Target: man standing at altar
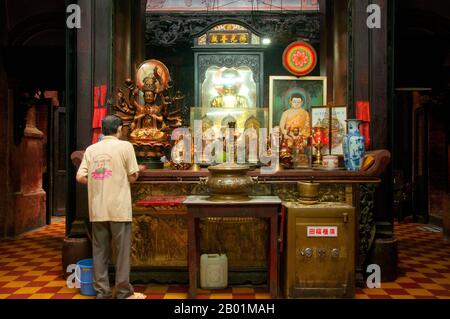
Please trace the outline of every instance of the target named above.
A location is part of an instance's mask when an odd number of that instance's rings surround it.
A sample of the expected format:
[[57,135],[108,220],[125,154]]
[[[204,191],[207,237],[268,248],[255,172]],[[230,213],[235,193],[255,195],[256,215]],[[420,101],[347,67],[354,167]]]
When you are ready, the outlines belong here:
[[138,166],[133,146],[129,142],[120,140],[122,129],[122,121],[119,117],[113,115],[102,118],[102,129],[103,139],[87,148],[77,173],[76,180],[80,183],[88,185],[89,216],[92,226],[92,237],[94,272],[94,288],[97,293],[97,299],[112,299],[112,291],[109,283],[108,268],[112,244],[116,253],[115,277],[116,299],[145,299],[145,295],[134,292],[133,288],[129,281],[130,273],[131,230],[132,214],[132,208],[130,184],[136,181],[141,171],[145,170],[145,166]]

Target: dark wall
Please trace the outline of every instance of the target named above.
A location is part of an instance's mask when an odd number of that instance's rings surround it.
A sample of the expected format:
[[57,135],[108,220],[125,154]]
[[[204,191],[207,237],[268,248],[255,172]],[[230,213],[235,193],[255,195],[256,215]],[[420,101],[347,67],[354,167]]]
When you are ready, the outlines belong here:
[[416,1],[399,1],[396,9],[396,13],[395,74],[395,83],[396,87],[429,87],[439,91],[444,90],[449,88],[450,62],[450,17],[447,12],[450,12],[450,3],[446,2],[441,2],[440,10],[431,6],[418,7],[414,5]]
[[[393,138],[394,144],[394,159],[395,169],[403,173],[405,182],[410,184],[416,173],[410,169],[418,166],[419,161],[426,164],[424,178],[416,177],[416,182],[405,192],[408,197],[415,190],[414,204],[404,214],[409,215],[418,213],[423,221],[428,221],[429,216],[442,220],[448,213],[445,206],[448,201],[448,152],[449,140],[448,123],[450,119],[448,109],[448,98],[450,91],[450,2],[439,0],[434,1],[412,0],[410,1],[396,1],[395,28],[395,64],[394,75],[396,88],[403,88],[396,95],[396,108],[393,121],[394,129],[396,134]],[[420,111],[425,115],[425,123],[427,128],[418,138],[424,139],[427,147],[413,157],[411,151],[415,143],[412,134],[414,127],[413,119],[414,113],[414,103],[412,99],[413,94],[419,94],[423,101],[419,101]],[[422,92],[420,88],[427,88]],[[422,205],[423,209],[418,208]]]
[[[180,90],[185,96],[185,114],[189,114],[189,108],[195,106],[195,89],[194,76],[195,70],[194,51],[191,46],[178,46],[162,48],[161,47],[147,46],[146,49],[145,59],[156,59],[162,61],[168,68],[175,86],[175,90]],[[292,76],[283,66],[282,61],[282,55],[287,45],[291,42],[297,40],[292,38],[290,42],[282,43],[272,43],[264,49],[264,80],[262,90],[264,104],[258,107],[269,107],[269,76]],[[320,63],[318,63],[313,71],[309,76],[320,76]],[[320,55],[320,47],[316,45],[315,48]],[[188,115],[184,118],[188,119]]]

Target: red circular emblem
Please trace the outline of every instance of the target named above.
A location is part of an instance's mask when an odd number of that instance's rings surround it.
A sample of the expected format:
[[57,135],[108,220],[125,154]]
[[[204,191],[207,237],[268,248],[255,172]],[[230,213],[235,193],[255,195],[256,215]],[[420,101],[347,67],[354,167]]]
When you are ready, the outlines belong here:
[[287,46],[283,54],[283,66],[291,73],[297,76],[303,76],[308,74],[313,71],[317,63],[317,54],[314,48],[309,44],[305,42],[297,41]]

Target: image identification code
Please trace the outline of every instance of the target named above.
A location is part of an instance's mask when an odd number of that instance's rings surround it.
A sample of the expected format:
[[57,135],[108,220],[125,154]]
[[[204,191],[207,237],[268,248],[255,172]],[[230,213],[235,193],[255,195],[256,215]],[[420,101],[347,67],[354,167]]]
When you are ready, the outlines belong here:
[[223,314],[275,314],[275,304],[254,304],[248,303],[242,304],[224,303],[220,303],[215,306],[207,306],[193,305],[181,303],[181,305],[175,306],[174,313],[177,314],[197,314],[205,317],[209,311],[210,313]]

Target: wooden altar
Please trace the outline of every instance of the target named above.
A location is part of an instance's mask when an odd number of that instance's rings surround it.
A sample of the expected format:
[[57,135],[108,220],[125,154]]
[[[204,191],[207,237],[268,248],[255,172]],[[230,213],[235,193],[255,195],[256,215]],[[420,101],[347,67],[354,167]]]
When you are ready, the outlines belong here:
[[[208,195],[204,181],[209,174],[207,169],[191,170],[178,170],[163,169],[144,172],[136,183],[132,185],[132,193],[134,210],[132,244],[132,279],[136,281],[177,282],[187,283],[187,260],[188,241],[187,210],[185,205],[153,205],[149,207],[143,207],[135,204],[144,199],[151,199],[155,197],[174,196]],[[252,196],[277,196],[284,202],[298,201],[297,182],[313,180],[320,183],[320,201],[348,203],[356,208],[356,273],[357,281],[362,282],[362,267],[372,234],[373,222],[372,217],[374,185],[380,182],[379,178],[363,172],[350,172],[343,170],[327,171],[312,169],[308,170],[279,169],[275,174],[262,174],[258,168],[248,172],[258,181],[253,188]],[[214,253],[219,250],[227,253],[230,271],[229,284],[242,284],[246,283],[259,284],[265,283],[268,268],[267,261],[268,223],[263,219],[251,217],[249,218],[201,219],[199,228],[202,233],[200,241],[200,253]]]
[[[70,61],[97,61],[99,52],[91,49],[92,39],[111,49],[102,52],[100,61],[106,61],[102,56],[112,57],[109,69],[98,63],[80,63],[71,72],[90,75],[78,84],[83,90],[74,90],[73,79],[68,84],[68,128],[69,151],[85,149],[92,141],[92,94],[94,87],[106,82],[108,88],[120,88],[128,77],[134,79],[137,65],[147,58],[158,59],[167,64],[177,88],[186,95],[183,118],[187,123],[190,106],[197,106],[199,83],[195,78],[197,65],[210,66],[193,53],[201,53],[205,50],[193,50],[193,41],[220,24],[233,22],[271,40],[271,45],[265,49],[259,70],[264,70],[263,81],[257,76],[263,96],[258,95],[259,109],[269,104],[268,75],[287,75],[280,60],[284,47],[296,39],[303,39],[320,49],[320,62],[312,74],[328,77],[327,100],[339,105],[348,105],[348,116],[355,116],[355,106],[358,101],[369,101],[371,108],[373,133],[370,148],[385,148],[389,146],[388,116],[391,109],[387,100],[386,72],[387,68],[385,49],[388,45],[386,33],[382,32],[368,39],[366,3],[356,1],[350,4],[345,1],[336,0],[331,7],[322,2],[317,11],[267,13],[259,12],[257,20],[251,12],[215,12],[199,13],[147,12],[138,5],[111,6],[107,4],[98,4],[87,9],[93,16],[92,23],[73,46],[73,53],[68,57]],[[162,282],[187,281],[187,214],[185,205],[165,205],[142,207],[135,205],[140,200],[157,196],[176,196],[205,195],[207,191],[203,182],[208,174],[207,170],[189,171],[175,171],[165,169],[147,171],[132,187],[134,208],[132,261],[133,265],[132,280],[154,280]],[[284,201],[295,201],[298,197],[296,183],[300,180],[314,180],[321,183],[321,201],[344,202],[355,206],[357,214],[357,272],[362,275],[361,267],[374,234],[375,220],[389,220],[390,169],[383,178],[383,185],[377,193],[377,204],[374,209],[374,185],[380,182],[376,174],[350,173],[345,171],[281,170],[272,175],[261,175],[257,169],[249,173],[259,179],[253,190],[253,195],[277,195]],[[202,251],[213,252],[218,249],[227,249],[231,268],[267,271],[265,251],[261,248],[250,250],[245,244],[254,240],[263,248],[268,238],[259,235],[267,232],[267,223],[258,219],[227,220],[220,222],[210,219],[200,223],[200,229],[205,235],[200,245]],[[87,218],[86,189],[69,184],[67,229],[69,233],[73,220]],[[102,6],[106,6],[110,13],[106,19],[97,19],[94,12],[106,12]],[[111,37],[103,37],[112,24],[116,27]],[[232,246],[238,238],[244,244],[239,250]],[[241,64],[225,62],[219,66],[235,67]],[[225,235],[218,241],[214,240],[217,231]],[[246,273],[235,281],[242,282],[249,278]],[[379,72],[372,74],[368,70],[375,65]],[[226,43],[226,49],[214,51],[228,52],[232,44]],[[120,52],[124,46],[130,53],[125,56]],[[385,17],[389,6],[381,5]],[[75,173],[72,167],[67,176],[73,177]],[[168,21],[178,27],[167,28]],[[124,45],[109,45],[118,41]],[[373,52],[367,48],[376,48]],[[75,34],[69,33],[73,39]]]
[[188,209],[188,225],[189,275],[189,293],[191,297],[197,296],[198,275],[200,268],[200,247],[199,243],[200,235],[199,223],[201,218],[234,218],[238,217],[249,218],[258,218],[267,220],[269,224],[269,230],[268,235],[267,270],[267,281],[269,290],[272,298],[278,298],[278,292],[278,216],[281,211],[281,200],[276,196],[256,196],[247,201],[208,201],[207,196],[189,196],[184,203]]

